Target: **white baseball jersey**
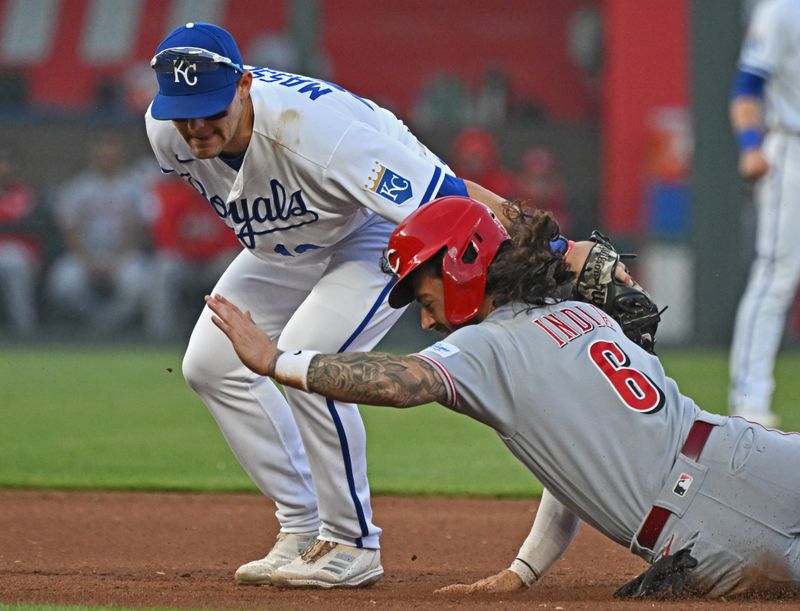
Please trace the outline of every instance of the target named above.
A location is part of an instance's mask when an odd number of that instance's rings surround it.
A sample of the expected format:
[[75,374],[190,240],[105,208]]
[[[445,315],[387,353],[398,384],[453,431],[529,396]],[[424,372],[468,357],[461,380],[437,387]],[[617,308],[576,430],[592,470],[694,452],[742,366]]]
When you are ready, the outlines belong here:
[[800,274],[800,252],[796,247],[797,236],[800,231],[800,203],[798,196],[800,185],[800,59],[800,0],[766,0],[756,7],[738,64],[741,70],[761,76],[766,80],[764,92],[765,122],[768,128],[761,150],[769,165],[769,172],[755,183],[754,196],[757,215],[756,256],[751,268],[748,284],[738,307],[730,356],[731,386],[729,396],[730,412],[766,422],[775,420],[770,410],[775,387],[774,366],[786,322],[786,315],[794,298]]
[[250,92],[254,110],[253,135],[238,173],[220,159],[194,159],[190,149],[170,122],[154,120],[148,112],[146,119],[148,135],[163,171],[174,171],[192,184],[211,204],[217,214],[235,231],[241,243],[259,257],[268,260],[289,257],[311,258],[308,253],[334,245],[361,225],[375,212],[396,223],[436,195],[449,168],[431,152],[392,113],[333,84],[268,69],[251,67],[255,78]]
[[[526,311],[520,303],[498,307],[480,324],[464,327],[416,355],[435,366],[448,390],[448,406],[494,428],[508,448],[544,485],[551,494],[578,517],[652,563],[663,554],[690,546],[699,566],[690,575],[691,585],[700,593],[716,596],[743,592],[757,583],[800,588],[800,534],[796,510],[800,497],[800,472],[784,468],[800,459],[800,436],[767,430],[739,418],[727,418],[701,411],[665,373],[658,359],[627,339],[617,324],[602,311],[586,303],[565,302]],[[673,512],[653,550],[639,548],[634,538],[654,504]],[[697,462],[678,453],[696,418],[716,425]]]
[[800,0],[765,0],[756,7],[746,37],[739,60],[739,69],[756,74],[766,79],[765,97],[767,102],[766,113],[766,123],[771,128],[781,128],[800,133]]
[[[436,196],[449,169],[411,134],[404,124],[389,112],[333,84],[263,68],[252,68],[254,79],[250,93],[255,117],[252,136],[238,172],[221,159],[196,159],[171,122],[146,117],[147,132],[162,171],[178,173],[207,199],[218,216],[233,230],[245,248],[213,288],[250,313],[257,325],[271,336],[281,350],[308,349],[330,352],[371,350],[402,313],[384,302],[392,280],[380,270],[380,259],[396,222]],[[284,397],[271,382],[245,369],[225,337],[212,323],[210,310],[204,309],[192,334],[183,363],[184,377],[207,405],[241,465],[266,496],[276,501],[278,519],[284,532],[318,531],[323,539],[366,548],[379,548],[380,529],[373,524],[366,467],[366,434],[357,406],[288,388]]]

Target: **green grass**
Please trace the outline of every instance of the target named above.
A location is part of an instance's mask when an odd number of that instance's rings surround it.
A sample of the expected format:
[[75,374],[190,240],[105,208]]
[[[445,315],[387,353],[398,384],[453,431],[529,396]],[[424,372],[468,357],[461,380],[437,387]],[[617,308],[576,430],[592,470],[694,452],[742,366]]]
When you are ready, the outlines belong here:
[[[677,381],[682,393],[694,399],[701,408],[709,412],[727,414],[728,368],[728,353],[721,350],[667,350],[660,358],[668,375]],[[796,350],[788,350],[781,353],[776,365],[775,376],[777,386],[773,401],[774,410],[782,420],[781,429],[789,431],[800,431],[800,353]]]
[[[63,347],[0,348],[0,483],[1,487],[246,491],[256,490],[231,454],[209,413],[182,380],[179,349],[130,346],[122,347]],[[437,406],[426,406],[405,410],[362,407],[367,432],[370,481],[375,493],[499,496],[528,496],[541,490],[534,478],[512,457],[491,429]],[[666,370],[702,408],[723,414],[726,405],[727,363],[724,351],[708,352],[673,351],[663,354]],[[785,429],[800,430],[800,410],[795,409],[795,398],[800,396],[800,355],[792,353],[782,356],[777,369],[776,411],[783,417]]]
[[[116,349],[100,347],[17,348],[0,352],[0,487],[19,487],[250,491],[256,490],[235,460],[206,408],[184,383],[180,371],[181,351],[134,346]],[[368,431],[370,476],[375,493],[521,495],[538,489],[533,478],[510,455],[491,430],[436,405],[407,410],[366,407],[362,409]]]
[[48,349],[16,349],[12,352],[0,352],[2,415],[3,426],[0,430],[0,485],[23,487],[205,489],[237,490],[248,488],[249,482],[223,442],[209,414],[187,387],[180,374],[180,352],[134,347],[120,349],[71,347]]

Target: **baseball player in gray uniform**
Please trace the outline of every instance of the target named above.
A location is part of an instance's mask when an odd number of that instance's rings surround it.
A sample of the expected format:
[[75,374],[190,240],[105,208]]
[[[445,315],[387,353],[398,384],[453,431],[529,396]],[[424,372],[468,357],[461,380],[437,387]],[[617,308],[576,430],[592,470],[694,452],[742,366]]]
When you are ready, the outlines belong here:
[[415,212],[398,225],[389,242],[385,262],[397,277],[388,302],[398,308],[415,299],[420,303],[422,327],[451,333],[446,339],[408,357],[377,353],[338,355],[308,351],[282,352],[235,305],[219,294],[205,299],[215,314],[213,321],[227,336],[247,367],[291,387],[344,400],[401,408],[435,401],[493,427],[510,450],[543,483],[546,490],[530,534],[510,568],[479,583],[474,589],[496,590],[521,588],[540,579],[569,545],[582,520],[652,564],[646,573],[617,591],[617,595],[634,597],[687,591],[711,597],[800,586],[800,472],[785,467],[800,462],[800,436],[767,429],[740,418],[715,415],[701,410],[665,373],[658,359],[627,338],[617,322],[596,306],[558,298],[573,278],[562,257],[548,246],[558,227],[547,212],[517,217],[513,241],[491,211],[467,197],[447,197]]
[[[334,84],[303,76],[244,65],[235,41],[227,31],[211,24],[191,22],[170,32],[151,61],[160,88],[146,115],[147,134],[162,172],[178,174],[204,196],[214,211],[236,234],[244,249],[220,278],[215,290],[237,301],[282,349],[312,348],[328,352],[364,351],[372,348],[401,314],[385,304],[391,283],[377,265],[395,223],[438,196],[467,193],[496,208],[503,199],[474,184],[459,179],[390,112]],[[206,309],[193,330],[183,363],[183,375],[210,410],[237,459],[262,492],[276,503],[280,532],[277,543],[265,557],[241,566],[235,579],[242,584],[269,584],[273,571],[284,565],[284,583],[325,587],[368,585],[381,577],[378,527],[373,524],[365,459],[365,431],[356,405],[288,388],[284,397],[272,383],[244,368],[227,340],[214,326]],[[319,572],[299,555],[319,540],[312,553],[334,560],[338,568]]]
[[800,0],[766,0],[756,7],[741,53],[730,108],[731,118],[740,152],[739,172],[746,180],[755,182],[754,194],[757,214],[756,251],[747,286],[738,307],[730,358],[731,381],[730,412],[772,427],[779,422],[771,406],[775,383],[773,370],[785,323],[787,311],[793,300],[800,277],[800,254],[794,242],[800,230]]

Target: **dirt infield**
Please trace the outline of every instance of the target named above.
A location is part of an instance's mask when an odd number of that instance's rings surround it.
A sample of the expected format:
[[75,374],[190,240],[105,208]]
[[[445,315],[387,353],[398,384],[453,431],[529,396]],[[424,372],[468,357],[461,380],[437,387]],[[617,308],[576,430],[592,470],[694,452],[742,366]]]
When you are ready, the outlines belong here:
[[507,566],[529,528],[536,505],[529,501],[378,497],[373,500],[377,522],[384,528],[382,562],[387,575],[372,588],[346,591],[280,590],[275,588],[235,586],[231,575],[239,564],[265,554],[278,529],[269,504],[258,495],[224,495],[11,491],[0,491],[0,603],[17,603],[234,609],[505,609],[692,608],[759,609],[769,607],[797,608],[800,601],[727,601],[707,603],[686,600],[669,603],[621,603],[610,598],[614,588],[644,569],[644,563],[584,525],[574,545],[543,582],[525,592],[499,596],[449,596],[433,594],[433,590],[449,583],[471,581]]

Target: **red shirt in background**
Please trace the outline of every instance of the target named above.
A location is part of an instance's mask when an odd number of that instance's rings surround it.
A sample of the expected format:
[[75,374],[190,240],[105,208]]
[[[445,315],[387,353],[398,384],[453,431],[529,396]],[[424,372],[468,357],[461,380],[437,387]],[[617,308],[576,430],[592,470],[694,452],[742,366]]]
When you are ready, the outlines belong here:
[[571,229],[572,217],[569,207],[566,184],[559,171],[556,158],[552,152],[543,148],[531,148],[522,155],[520,166],[520,172],[517,178],[514,196],[522,202],[526,207],[550,211],[555,217],[559,224],[561,232],[568,235]]
[[157,251],[172,251],[191,261],[200,262],[209,260],[224,252],[242,248],[232,230],[220,219],[207,202],[189,185],[182,180],[168,179],[157,183],[153,189],[158,205],[158,211],[153,224],[153,243]]
[[21,244],[37,258],[41,255],[41,246],[37,236],[40,232],[35,230],[34,225],[37,221],[35,217],[37,202],[34,192],[30,187],[22,183],[16,182],[8,185],[0,194],[0,244]]
[[451,155],[448,161],[455,174],[460,178],[472,181],[502,197],[512,197],[514,188],[514,176],[501,163],[498,146],[494,137],[488,131],[481,128],[469,128],[461,132],[455,139],[451,148]]

